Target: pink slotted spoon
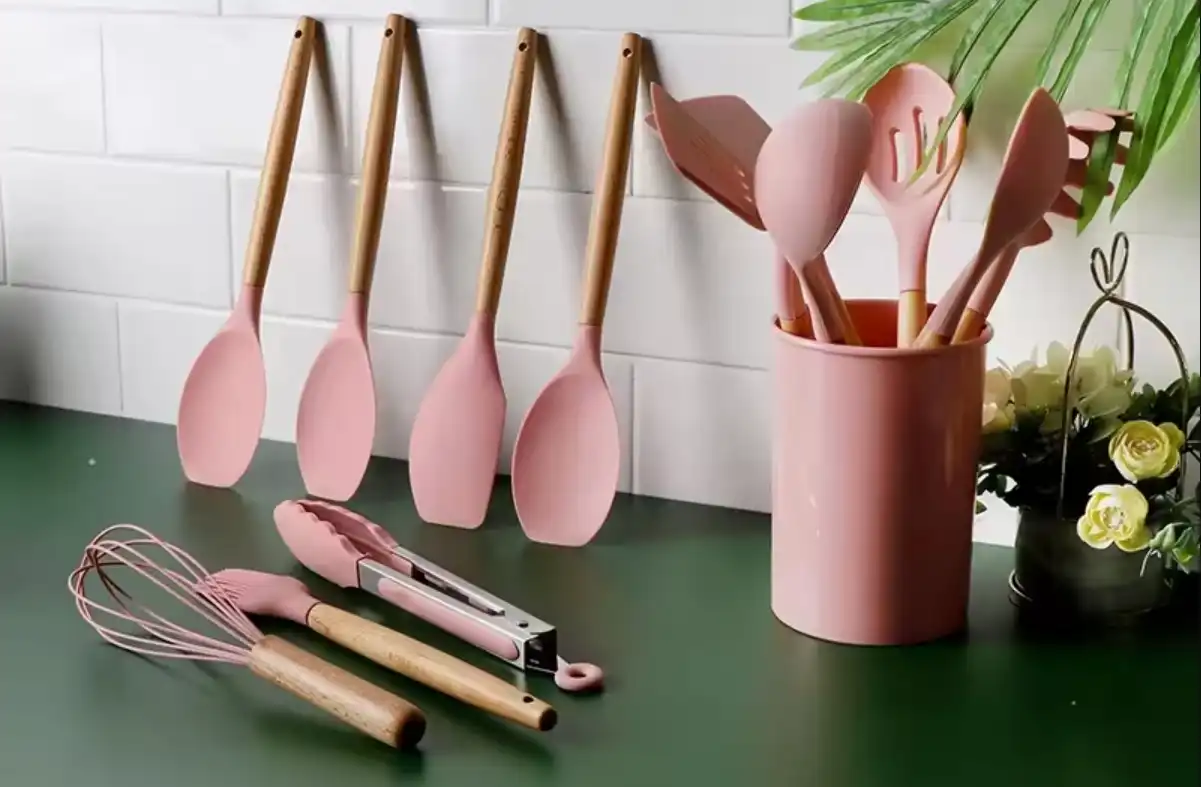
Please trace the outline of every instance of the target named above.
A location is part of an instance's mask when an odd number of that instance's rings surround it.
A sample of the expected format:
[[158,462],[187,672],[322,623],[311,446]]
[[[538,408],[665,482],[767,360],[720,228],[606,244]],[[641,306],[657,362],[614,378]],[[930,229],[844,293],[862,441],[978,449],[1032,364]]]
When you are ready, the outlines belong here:
[[466,335],[426,392],[412,429],[409,450],[409,475],[415,506],[423,521],[472,529],[481,525],[486,515],[498,463],[506,411],[506,398],[499,370],[494,339],[494,327],[519,190],[536,61],[538,35],[533,29],[520,30],[510,79],[500,140],[496,149],[476,310]]
[[[928,140],[933,139],[940,125],[955,103],[955,93],[943,78],[927,66],[917,63],[906,63],[893,68],[864,95],[864,103],[871,109],[873,118],[872,149],[866,173],[868,184],[882,206],[896,237],[898,248],[899,295],[897,317],[897,347],[908,347],[917,337],[927,316],[926,273],[928,248],[934,224],[962,162],[965,148],[966,125],[961,113],[928,167],[915,182],[912,178]],[[906,153],[910,161],[901,160]]]
[[[712,95],[677,101],[657,83],[651,86],[652,110],[644,121],[658,133],[666,154],[678,172],[694,183],[702,182],[701,189],[754,229],[763,231],[764,227],[753,198],[753,175],[758,154],[771,129],[766,120],[743,99],[733,95]],[[787,260],[777,253],[773,264],[776,276],[776,310],[782,329],[792,334],[799,330],[799,318],[804,314],[804,302],[799,282]],[[713,155],[714,148],[722,152]],[[749,191],[751,199],[744,198]]]
[[1069,144],[1066,123],[1058,105],[1046,90],[1040,87],[1031,94],[1013,130],[977,254],[939,301],[913,346],[920,348],[940,347],[949,343],[970,297],[992,261],[1009,245],[1023,236],[1052,207],[1064,184],[1069,162]]
[[515,507],[523,530],[533,541],[560,546],[581,546],[590,541],[604,524],[615,497],[620,468],[620,436],[616,413],[600,361],[601,331],[618,238],[629,160],[638,77],[641,65],[641,37],[628,32],[622,37],[620,58],[612,92],[601,173],[595,194],[588,244],[583,302],[577,337],[569,362],[543,389],[524,418],[515,443],[512,464],[512,488]]
[[296,26],[271,129],[246,255],[241,293],[227,322],[197,357],[184,384],[177,419],[177,446],[185,476],[191,482],[214,487],[231,487],[244,475],[254,456],[261,435],[266,407],[266,376],[259,338],[259,322],[263,293],[283,207],[296,144],[315,39],[316,22],[303,16]]
[[374,382],[366,332],[369,293],[379,241],[394,137],[406,23],[400,15],[389,15],[382,40],[366,137],[355,232],[351,256],[349,293],[340,322],[311,368],[301,396],[297,420],[296,439],[300,470],[308,493],[340,502],[349,499],[358,488],[370,459],[375,431],[376,409]]

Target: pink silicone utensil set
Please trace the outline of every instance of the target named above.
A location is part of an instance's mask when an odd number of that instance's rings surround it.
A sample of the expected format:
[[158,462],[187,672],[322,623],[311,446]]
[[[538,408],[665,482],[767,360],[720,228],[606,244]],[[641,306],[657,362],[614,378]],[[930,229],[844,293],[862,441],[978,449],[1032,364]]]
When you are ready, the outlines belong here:
[[1123,118],[1094,112],[1079,116],[1069,154],[1069,124],[1045,89],[1032,93],[1012,134],[979,251],[931,311],[926,294],[926,262],[932,228],[962,162],[966,146],[966,128],[961,117],[955,121],[924,170],[917,172],[921,156],[956,101],[954,91],[938,74],[921,64],[903,64],[890,71],[858,102],[836,99],[817,100],[792,110],[774,130],[735,96],[712,96],[676,101],[659,85],[652,85],[652,113],[645,120],[657,133],[676,170],[749,225],[767,231],[776,247],[776,315],[782,330],[797,334],[806,315],[817,342],[856,345],[863,343],[826,264],[825,251],[841,227],[862,181],[866,180],[888,217],[897,240],[899,279],[895,347],[927,349],[977,337],[1019,251],[1051,237],[1043,214],[1073,215],[1078,206],[1061,188],[1082,183],[1083,172],[1067,162],[1085,163],[1091,134],[1107,131]]
[[[575,547],[589,542],[604,524],[616,493],[621,456],[617,417],[600,362],[601,332],[616,251],[628,171],[638,81],[641,69],[641,37],[629,32],[622,37],[588,239],[583,297],[577,337],[569,362],[543,389],[519,426],[511,468],[514,503],[524,532],[534,541]],[[465,528],[477,528],[485,518],[497,469],[506,414],[506,398],[496,353],[494,328],[518,198],[538,48],[538,32],[523,28],[518,35],[491,183],[475,313],[463,339],[429,387],[414,422],[409,447],[409,473],[416,509],[426,522]],[[348,292],[340,321],[314,363],[301,393],[296,430],[298,464],[308,494],[345,502],[358,490],[371,455],[376,429],[376,397],[367,332],[368,300],[380,237],[395,128],[407,20],[391,14],[383,32],[364,147]],[[258,321],[267,264],[280,219],[302,106],[316,23],[306,17],[298,24],[264,169],[242,296],[228,324],[196,361],[181,400],[178,437],[181,458],[189,481],[222,488],[235,484],[249,467],[263,427],[267,382],[258,337]]]

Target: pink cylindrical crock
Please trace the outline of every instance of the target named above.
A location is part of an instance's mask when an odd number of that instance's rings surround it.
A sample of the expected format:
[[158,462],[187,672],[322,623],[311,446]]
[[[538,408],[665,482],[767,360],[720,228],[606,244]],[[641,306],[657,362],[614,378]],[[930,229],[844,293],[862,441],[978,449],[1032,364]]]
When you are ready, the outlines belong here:
[[789,627],[817,638],[851,644],[911,644],[954,634],[965,626],[969,588],[976,471],[980,442],[986,345],[992,336],[990,327],[972,342],[929,350],[895,349],[896,302],[852,299],[847,305],[865,346],[839,346],[814,342],[805,317],[801,337],[774,328],[771,602],[774,614]]

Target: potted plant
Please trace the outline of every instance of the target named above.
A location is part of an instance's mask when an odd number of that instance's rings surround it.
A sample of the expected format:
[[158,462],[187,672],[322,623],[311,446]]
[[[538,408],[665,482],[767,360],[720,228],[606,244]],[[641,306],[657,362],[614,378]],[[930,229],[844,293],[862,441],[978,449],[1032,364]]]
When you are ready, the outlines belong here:
[[[809,2],[794,13],[798,19],[826,24],[795,39],[794,48],[832,53],[805,81],[805,85],[824,83],[828,94],[858,99],[895,65],[919,58],[928,41],[956,24],[964,25],[946,75],[958,98],[923,157],[923,167],[961,112],[969,113],[999,55],[1041,0],[823,0]],[[1109,215],[1114,217],[1140,185],[1158,155],[1164,151],[1197,109],[1199,90],[1201,0],[1143,0],[1138,7],[1128,43],[1116,72],[1112,102],[1117,109],[1133,112],[1132,138]],[[1109,10],[1129,0],[1067,0],[1035,69],[1034,84],[1044,86],[1061,103],[1100,22]],[[1119,160],[1116,128],[1092,145],[1077,227],[1082,231],[1096,215],[1108,189],[1111,169]]]
[[[1193,423],[1201,405],[1201,374],[1188,374],[1179,345],[1163,323],[1141,307],[1117,297],[1120,271],[1086,316],[1072,349],[1052,342],[1041,361],[1036,357],[1011,367],[1004,365],[986,372],[982,451],[977,492],[994,494],[1020,512],[1011,588],[1019,599],[1048,611],[1083,618],[1125,618],[1164,606],[1178,577],[1201,571],[1201,484],[1188,488],[1185,464],[1201,460],[1201,424]],[[1161,331],[1175,349],[1181,377],[1163,388],[1138,383],[1132,368],[1132,350],[1123,365],[1109,346],[1084,355],[1080,348],[1092,316],[1107,302],[1122,307],[1128,349],[1134,347],[1130,313],[1140,314]],[[1094,276],[1101,285],[1104,272],[1098,270],[1098,250],[1094,252]],[[1114,249],[1126,249],[1126,237],[1119,233]]]

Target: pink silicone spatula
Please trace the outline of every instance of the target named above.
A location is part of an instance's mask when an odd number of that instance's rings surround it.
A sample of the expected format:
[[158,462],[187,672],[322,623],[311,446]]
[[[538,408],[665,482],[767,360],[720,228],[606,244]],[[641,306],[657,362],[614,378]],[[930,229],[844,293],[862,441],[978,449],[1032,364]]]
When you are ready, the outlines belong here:
[[266,407],[266,376],[259,337],[259,321],[264,287],[285,199],[300,121],[317,26],[312,18],[302,17],[296,26],[272,125],[245,259],[242,289],[233,311],[224,326],[197,357],[183,388],[177,419],[177,445],[185,476],[192,482],[215,487],[229,487],[236,483],[250,466],[261,435]]
[[[1008,247],[990,265],[973,292],[952,338],[952,343],[965,342],[979,335],[1020,252],[1026,248],[1046,243],[1052,236],[1052,226],[1044,218]],[[1097,134],[1112,131],[1124,116],[1120,114],[1107,114],[1091,110],[1084,110],[1066,114],[1065,121],[1069,134],[1069,162],[1064,185],[1083,189],[1087,179],[1087,166],[1092,144]],[[1073,220],[1079,216],[1080,204],[1065,191],[1061,191],[1047,212]],[[1119,145],[1115,158],[1118,164],[1124,163],[1128,149]],[[1106,193],[1111,193],[1115,186],[1109,182]]]
[[760,150],[755,171],[755,199],[766,228],[781,254],[790,262],[802,284],[818,341],[848,344],[848,330],[854,329],[844,317],[845,307],[831,279],[823,254],[845,219],[863,177],[871,145],[871,113],[865,105],[841,99],[825,99],[800,106],[775,127]]
[[1058,105],[1046,90],[1040,87],[1028,99],[1010,139],[979,249],[968,267],[941,298],[915,343],[920,349],[944,346],[950,341],[971,295],[993,259],[1040,220],[1053,204],[1064,184],[1069,160],[1067,127]]
[[409,449],[409,476],[415,507],[425,522],[468,528],[479,527],[485,517],[497,469],[506,411],[506,398],[496,356],[494,327],[518,197],[535,69],[538,34],[529,28],[520,30],[511,72],[502,128],[495,156],[477,298],[476,312],[461,343],[428,388],[412,428]]
[[375,430],[376,406],[373,375],[366,333],[369,294],[379,242],[394,137],[406,22],[400,15],[388,16],[381,45],[366,136],[354,238],[351,252],[349,293],[340,322],[310,370],[299,403],[296,437],[299,466],[308,493],[342,502],[352,496],[361,482],[371,455]]
[[955,93],[943,78],[927,66],[917,63],[905,63],[893,68],[865,94],[863,101],[871,109],[873,121],[872,150],[867,169],[867,183],[882,206],[896,236],[898,252],[899,295],[897,317],[897,347],[907,347],[916,339],[927,316],[926,273],[929,242],[937,216],[963,160],[966,125],[962,113],[955,121],[946,139],[927,168],[915,182],[911,176],[918,166],[927,141],[934,138],[939,126],[954,105]]
[[[677,101],[657,83],[651,86],[652,110],[644,121],[656,131],[673,166],[693,183],[704,183],[699,187],[717,201],[750,226],[760,231],[764,229],[753,198],[752,178],[758,154],[772,127],[743,98],[731,95],[712,95]],[[804,303],[799,283],[787,260],[778,253],[775,258],[777,313],[782,329],[792,334],[799,330],[799,319],[804,312]],[[716,155],[701,155],[712,148],[721,151]],[[749,201],[745,197],[748,189],[752,192]],[[681,112],[690,117],[680,118]]]
[[544,388],[526,414],[517,436],[512,461],[512,485],[515,508],[526,535],[534,541],[561,546],[581,546],[589,542],[604,524],[615,497],[620,467],[620,444],[618,422],[601,363],[601,331],[618,238],[628,168],[638,78],[641,65],[641,37],[627,32],[621,40],[621,53],[613,85],[601,171],[595,194],[587,251],[583,301],[577,337],[569,362]]

